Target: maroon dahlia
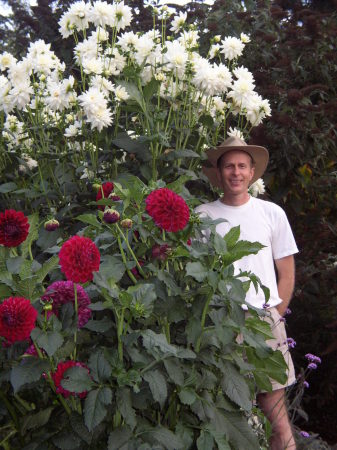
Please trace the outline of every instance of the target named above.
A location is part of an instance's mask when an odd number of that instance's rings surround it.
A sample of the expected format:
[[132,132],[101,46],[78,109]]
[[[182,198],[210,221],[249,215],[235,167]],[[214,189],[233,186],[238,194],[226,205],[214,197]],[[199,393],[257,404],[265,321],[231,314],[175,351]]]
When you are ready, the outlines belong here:
[[151,249],[153,259],[157,259],[161,261],[165,261],[169,255],[172,249],[171,248],[168,244],[158,245],[160,244],[156,244],[152,247],[152,251]]
[[189,209],[184,199],[180,196],[167,188],[160,188],[150,193],[146,200],[146,210],[153,219],[157,226],[169,232],[176,232],[184,229],[189,220]]
[[29,230],[29,225],[27,217],[20,211],[16,211],[11,209],[4,212],[5,213],[0,213],[0,244],[1,244],[7,247],[16,247],[22,243],[27,238]]
[[59,253],[59,259],[61,270],[65,275],[67,279],[77,283],[79,282],[84,283],[93,279],[93,272],[98,271],[100,262],[100,254],[98,248],[91,239],[84,237],[76,236],[72,237],[62,245],[62,247]]
[[87,394],[87,391],[82,391],[84,392],[78,393],[72,392],[67,390],[62,387],[61,382],[64,378],[65,380],[64,374],[69,368],[74,367],[83,367],[87,369],[89,374],[89,370],[86,365],[80,362],[72,361],[67,361],[65,362],[61,362],[58,364],[56,372],[51,375],[53,379],[57,393],[61,394],[65,398],[69,397],[70,395],[77,396],[81,398],[85,398]]
[[[52,309],[48,313],[48,317],[52,314],[59,315],[59,311],[64,304],[70,303],[75,304],[75,300],[74,283],[71,281],[57,281],[49,285],[41,299],[44,303],[51,302]],[[87,323],[91,316],[91,311],[88,307],[91,303],[90,299],[88,295],[81,285],[77,284],[76,286],[77,292],[78,318],[78,328],[82,327]]]
[[9,297],[0,304],[0,336],[5,337],[5,343],[10,345],[16,342],[25,340],[29,338],[32,330],[35,328],[35,322],[38,314],[35,308],[31,304],[30,300],[20,297]]
[[[101,186],[97,193],[96,197],[96,201],[98,201],[102,199],[103,198],[109,198],[109,196],[113,190],[114,188],[114,184],[111,182],[104,182]],[[106,206],[100,205],[99,204],[98,209],[104,211],[105,207]]]

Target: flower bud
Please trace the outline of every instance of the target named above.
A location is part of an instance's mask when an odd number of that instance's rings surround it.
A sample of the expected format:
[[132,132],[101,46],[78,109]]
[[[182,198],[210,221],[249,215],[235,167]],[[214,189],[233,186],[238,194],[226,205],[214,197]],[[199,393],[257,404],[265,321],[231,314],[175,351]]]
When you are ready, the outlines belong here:
[[103,219],[106,223],[112,224],[117,222],[119,220],[120,216],[120,214],[115,210],[111,208],[110,209],[106,209],[104,212]]
[[44,223],[44,227],[46,231],[51,232],[57,229],[60,225],[58,221],[59,220],[54,219],[50,219],[52,220],[49,220]]
[[215,36],[214,37],[214,41],[217,43],[219,43],[221,39],[221,35],[217,35]]
[[171,247],[167,244],[159,245],[157,244],[152,247],[152,257],[161,261],[165,261],[171,251]]
[[122,199],[119,197],[119,196],[112,193],[110,193],[108,197],[110,199],[114,201],[118,201]]
[[97,192],[101,189],[101,185],[98,183],[94,183],[92,186],[93,190],[96,192]]
[[130,229],[132,226],[133,222],[132,220],[127,218],[128,219],[123,219],[121,222],[121,226],[124,228]]
[[47,303],[43,306],[43,310],[46,311],[52,311],[53,308],[51,303]]

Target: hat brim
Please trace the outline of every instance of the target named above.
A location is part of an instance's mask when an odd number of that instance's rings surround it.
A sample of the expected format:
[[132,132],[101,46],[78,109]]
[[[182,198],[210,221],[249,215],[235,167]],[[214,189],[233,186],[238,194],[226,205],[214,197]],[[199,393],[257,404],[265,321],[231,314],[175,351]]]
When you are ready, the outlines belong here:
[[218,170],[217,165],[219,158],[223,156],[224,154],[234,150],[237,151],[243,151],[249,154],[252,158],[254,162],[254,175],[250,183],[250,186],[252,184],[260,178],[261,178],[267,167],[269,159],[269,154],[266,148],[261,146],[249,145],[243,146],[219,146],[213,149],[209,149],[206,153],[208,158],[209,166],[204,165],[202,169],[204,174],[207,176],[212,185],[218,188],[222,189],[223,187],[218,179],[217,174]]

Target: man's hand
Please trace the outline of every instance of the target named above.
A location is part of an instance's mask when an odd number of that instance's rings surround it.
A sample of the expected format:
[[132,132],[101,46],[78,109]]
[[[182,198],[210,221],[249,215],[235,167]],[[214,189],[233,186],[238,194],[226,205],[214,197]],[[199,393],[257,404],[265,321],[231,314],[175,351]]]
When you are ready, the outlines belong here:
[[293,255],[290,255],[283,258],[275,260],[276,270],[277,268],[278,288],[278,292],[279,296],[282,300],[281,304],[277,305],[277,309],[281,316],[283,316],[290,302],[293,293],[295,282],[295,264]]

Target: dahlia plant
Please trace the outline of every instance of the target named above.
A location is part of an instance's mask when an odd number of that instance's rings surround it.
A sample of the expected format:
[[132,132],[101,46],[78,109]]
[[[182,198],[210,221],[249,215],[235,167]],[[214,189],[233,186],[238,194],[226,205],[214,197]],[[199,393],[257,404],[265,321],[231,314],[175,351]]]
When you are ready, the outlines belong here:
[[[256,389],[270,390],[269,377],[285,382],[285,363],[280,351],[273,352],[264,342],[271,337],[269,325],[263,320],[266,313],[252,309],[244,300],[250,284],[264,291],[268,301],[268,290],[253,273],[234,274],[233,263],[247,254],[259,252],[262,245],[239,240],[240,230],[234,227],[223,239],[215,231],[215,223],[192,212],[199,202],[184,183],[202,178],[200,167],[204,149],[235,133],[248,139],[250,129],[270,113],[269,104],[254,91],[254,76],[237,62],[249,37],[214,37],[207,55],[199,55],[197,29],[186,25],[184,13],[174,18],[167,29],[168,9],[154,13],[154,30],[146,33],[132,32],[132,10],[122,2],[110,4],[101,0],[91,4],[80,1],[73,4],[60,20],[60,32],[65,39],[74,39],[74,69],[66,68],[45,41],[32,42],[25,57],[18,61],[8,53],[0,58],[0,91],[3,126],[2,139],[7,147],[4,166],[11,160],[10,181],[0,186],[4,204],[16,202],[19,209],[40,211],[27,217],[21,211],[5,210],[0,216],[0,337],[1,341],[0,412],[0,442],[5,448],[180,449],[264,448],[270,427],[254,403]],[[263,433],[255,434],[248,418],[259,415]],[[265,189],[261,180],[251,191],[254,196]],[[211,229],[209,241],[204,238],[205,229]]]

